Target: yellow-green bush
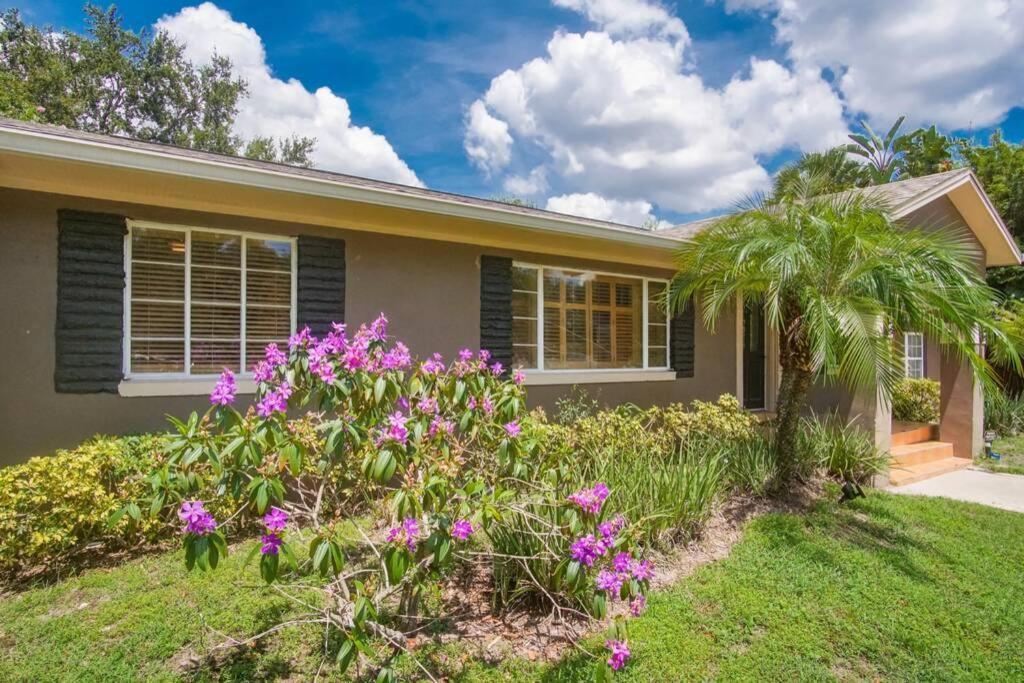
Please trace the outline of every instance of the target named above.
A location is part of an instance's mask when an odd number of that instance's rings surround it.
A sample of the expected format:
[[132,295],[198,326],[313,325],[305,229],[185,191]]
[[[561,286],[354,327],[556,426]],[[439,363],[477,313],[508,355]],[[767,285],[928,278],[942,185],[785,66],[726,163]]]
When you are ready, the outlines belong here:
[[546,441],[544,448],[548,453],[557,455],[569,452],[587,455],[609,451],[625,455],[640,450],[668,452],[676,449],[680,443],[691,438],[700,437],[731,441],[745,438],[753,433],[757,421],[751,414],[743,410],[735,397],[725,394],[715,402],[693,401],[688,408],[680,403],[646,409],[624,406],[612,411],[604,411],[582,417],[569,424],[548,424],[545,429]]
[[70,450],[61,450],[50,456],[33,458],[25,463],[0,469],[0,574],[10,574],[41,563],[49,562],[91,543],[98,542],[107,547],[117,547],[133,540],[158,534],[164,525],[158,520],[144,517],[134,528],[127,516],[108,529],[110,516],[125,505],[138,499],[148,486],[145,477],[153,470],[162,449],[163,437],[141,436],[137,437],[96,437]]
[[925,422],[935,422],[939,421],[940,399],[940,384],[936,380],[926,379],[905,379],[900,382],[893,394],[892,401],[893,419],[902,421]]

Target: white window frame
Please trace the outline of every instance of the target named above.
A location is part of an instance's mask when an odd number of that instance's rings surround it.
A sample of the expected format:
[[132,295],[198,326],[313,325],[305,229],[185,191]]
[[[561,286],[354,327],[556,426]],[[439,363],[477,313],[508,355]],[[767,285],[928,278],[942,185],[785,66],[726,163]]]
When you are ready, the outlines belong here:
[[[240,344],[241,376],[248,373],[246,353],[246,238],[290,243],[291,248],[290,281],[290,318],[289,335],[294,334],[297,326],[297,238],[272,234],[138,220],[128,220],[124,245],[125,277],[125,302],[123,320],[123,335],[122,368],[124,376],[120,391],[124,395],[154,395],[145,386],[154,383],[171,383],[175,385],[170,393],[183,395],[192,394],[193,380],[201,383],[195,393],[202,393],[210,380],[215,380],[219,373],[190,373],[191,363],[191,252],[192,234],[197,232],[232,235],[241,237],[240,286]],[[183,232],[186,238],[184,300],[185,335],[184,342],[184,372],[157,372],[139,373],[131,371],[132,235],[135,228]],[[136,387],[130,389],[125,386],[133,381]]]
[[[904,369],[906,378],[917,379],[925,378],[925,358],[926,352],[924,338],[923,334],[918,332],[904,332]],[[911,356],[908,352],[910,346],[909,342],[911,338],[916,338],[919,340],[920,356]],[[920,376],[916,377],[912,376],[910,370],[910,361],[915,360],[920,361]]]
[[[671,347],[671,318],[666,319],[666,366],[650,366],[648,341],[649,321],[648,283],[655,282],[668,286],[669,280],[665,278],[654,278],[625,273],[611,272],[565,266],[546,266],[534,263],[514,261],[512,267],[535,270],[537,274],[537,317],[536,332],[537,368],[522,368],[529,385],[621,382],[640,381],[667,381],[677,379],[671,367],[670,351]],[[642,366],[634,368],[601,368],[545,369],[544,364],[544,306],[543,285],[545,269],[632,279],[642,283]]]

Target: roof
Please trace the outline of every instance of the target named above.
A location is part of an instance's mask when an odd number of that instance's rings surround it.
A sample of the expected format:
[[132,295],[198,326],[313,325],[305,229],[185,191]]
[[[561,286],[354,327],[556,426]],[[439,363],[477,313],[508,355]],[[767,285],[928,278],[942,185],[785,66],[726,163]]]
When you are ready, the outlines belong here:
[[0,151],[67,158],[87,162],[165,172],[293,191],[411,209],[471,217],[511,225],[671,249],[678,245],[677,239],[642,228],[469,196],[388,182],[328,171],[268,162],[115,136],[86,132],[53,125],[28,122],[0,117]]
[[[972,170],[968,168],[960,168],[944,172],[877,185],[849,190],[850,194],[859,194],[877,199],[889,207],[896,218],[902,218],[942,196],[948,196],[960,212],[970,228],[979,238],[986,250],[988,266],[1017,265],[1021,263],[1021,253],[1015,241],[992,204]],[[721,216],[716,216],[656,230],[660,234],[683,240],[690,238],[711,226]]]

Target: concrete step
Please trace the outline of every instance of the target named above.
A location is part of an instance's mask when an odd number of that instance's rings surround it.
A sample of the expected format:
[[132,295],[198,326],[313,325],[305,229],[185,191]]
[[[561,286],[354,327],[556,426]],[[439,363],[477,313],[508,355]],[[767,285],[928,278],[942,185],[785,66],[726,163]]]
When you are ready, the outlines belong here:
[[907,444],[891,447],[890,454],[894,465],[905,466],[916,465],[954,457],[953,445],[947,442],[933,441],[926,441],[919,443]]
[[892,426],[891,443],[893,447],[898,446],[936,440],[938,436],[938,432],[937,425],[924,423],[902,422],[894,422]]
[[951,457],[944,459],[927,462],[915,465],[899,466],[892,466],[889,472],[889,478],[891,486],[900,486],[913,483],[946,473],[967,468],[972,465],[972,459]]

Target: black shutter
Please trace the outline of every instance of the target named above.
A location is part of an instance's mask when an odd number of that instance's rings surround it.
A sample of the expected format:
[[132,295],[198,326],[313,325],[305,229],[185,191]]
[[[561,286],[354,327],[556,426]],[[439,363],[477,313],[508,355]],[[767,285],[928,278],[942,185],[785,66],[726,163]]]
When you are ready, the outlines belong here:
[[341,239],[299,236],[297,242],[297,322],[299,329],[307,325],[314,334],[321,335],[329,331],[332,322],[343,323],[345,318],[345,242]]
[[513,363],[512,332],[512,258],[481,255],[481,263],[480,346],[491,353],[493,360],[501,363],[508,373]]
[[694,377],[695,357],[695,312],[692,298],[682,311],[676,313],[671,321],[671,364],[678,378],[690,378]]
[[123,374],[122,368],[125,273],[124,255],[125,217],[114,215],[61,209],[58,213],[58,241],[55,382],[55,391],[63,393],[116,393]]

